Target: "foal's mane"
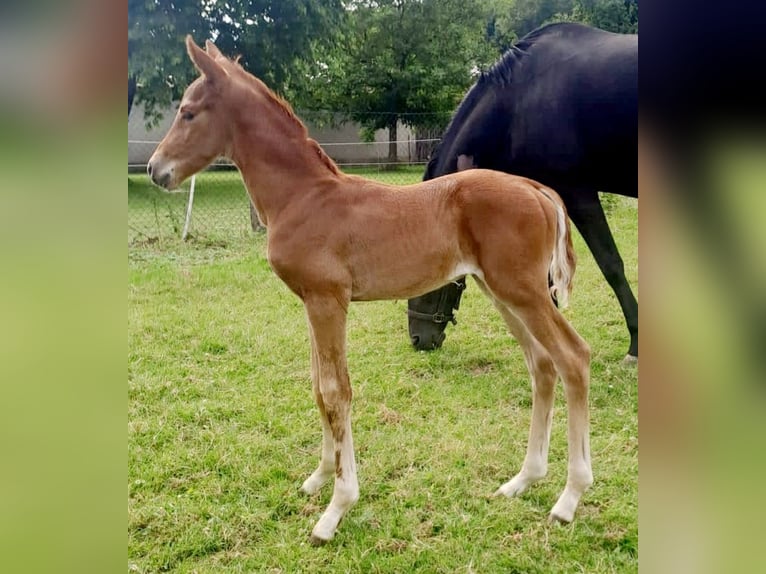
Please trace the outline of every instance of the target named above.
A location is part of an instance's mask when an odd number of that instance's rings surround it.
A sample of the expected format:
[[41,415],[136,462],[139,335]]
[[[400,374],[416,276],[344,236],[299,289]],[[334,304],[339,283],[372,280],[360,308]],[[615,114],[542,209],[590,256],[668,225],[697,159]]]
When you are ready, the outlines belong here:
[[322,163],[335,175],[340,175],[341,172],[336,163],[326,154],[317,141],[309,137],[308,130],[303,122],[298,118],[289,102],[280,96],[272,90],[261,80],[245,70],[239,62],[241,55],[233,59],[226,59],[226,63],[238,71],[241,77],[266,97],[268,101],[279,109],[295,126],[299,128],[301,135],[316,154]]

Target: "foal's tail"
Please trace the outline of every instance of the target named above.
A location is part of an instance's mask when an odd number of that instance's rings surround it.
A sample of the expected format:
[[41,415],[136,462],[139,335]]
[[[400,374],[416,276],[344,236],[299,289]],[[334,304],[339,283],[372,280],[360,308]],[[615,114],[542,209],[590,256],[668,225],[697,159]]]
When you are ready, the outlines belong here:
[[537,189],[552,202],[556,210],[557,228],[557,234],[549,270],[549,276],[552,283],[550,289],[551,295],[563,309],[568,305],[568,300],[576,267],[576,256],[572,244],[570,224],[564,204],[559,195],[549,188],[541,186]]

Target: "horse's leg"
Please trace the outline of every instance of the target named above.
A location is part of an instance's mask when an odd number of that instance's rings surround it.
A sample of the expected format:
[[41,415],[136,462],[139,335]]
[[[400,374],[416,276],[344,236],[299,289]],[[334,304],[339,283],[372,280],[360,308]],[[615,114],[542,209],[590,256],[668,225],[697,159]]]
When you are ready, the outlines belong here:
[[346,362],[346,306],[341,303],[342,297],[334,296],[305,296],[304,302],[311,327],[311,334],[315,351],[318,376],[319,396],[333,441],[335,480],[333,495],[329,505],[312,530],[311,541],[316,544],[326,542],[332,538],[341,519],[357,500],[359,493],[350,418],[350,411],[352,394]]
[[580,232],[593,255],[603,275],[615,293],[623,312],[630,337],[630,345],[625,362],[635,362],[638,356],[638,304],[625,275],[623,262],[616,245],[597,193],[589,190],[559,190],[568,212],[569,216]]
[[506,305],[499,301],[479,278],[475,277],[477,283],[485,294],[490,298],[503,317],[511,333],[519,343],[523,351],[528,369],[530,373],[533,395],[532,414],[526,455],[520,472],[497,490],[494,495],[516,496],[525,491],[528,486],[541,479],[547,474],[548,457],[554,398],[554,388],[556,380],[556,370],[549,354],[529,332],[521,321],[510,312]]
[[313,331],[309,322],[309,329],[311,345],[311,376],[313,393],[319,410],[322,427],[322,448],[320,462],[317,468],[303,483],[301,490],[307,494],[314,494],[325,484],[333,474],[335,469],[334,454],[334,440],[321,395],[319,381],[319,366]]

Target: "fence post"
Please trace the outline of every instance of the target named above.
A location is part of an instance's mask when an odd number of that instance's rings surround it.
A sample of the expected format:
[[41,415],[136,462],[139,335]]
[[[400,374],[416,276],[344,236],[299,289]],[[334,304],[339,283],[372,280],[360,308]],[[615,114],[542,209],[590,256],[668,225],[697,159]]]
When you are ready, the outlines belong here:
[[191,179],[189,196],[188,200],[186,213],[186,217],[182,234],[182,240],[185,241],[188,234],[189,227],[191,219],[192,210],[194,194],[196,179],[196,175],[193,175]]

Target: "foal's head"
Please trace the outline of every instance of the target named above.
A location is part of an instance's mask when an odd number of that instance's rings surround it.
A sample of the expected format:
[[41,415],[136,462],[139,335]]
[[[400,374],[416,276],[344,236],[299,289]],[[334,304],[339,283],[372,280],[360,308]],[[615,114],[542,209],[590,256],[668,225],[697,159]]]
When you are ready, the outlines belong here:
[[147,170],[154,183],[167,189],[173,189],[185,179],[204,168],[219,156],[226,154],[231,144],[231,122],[224,103],[232,84],[230,75],[238,65],[225,58],[211,42],[206,43],[206,51],[199,48],[188,35],[186,41],[188,54],[201,76],[187,87],[173,123],[147,164]]

